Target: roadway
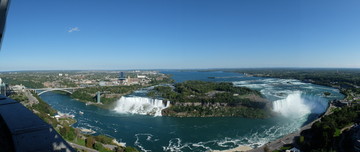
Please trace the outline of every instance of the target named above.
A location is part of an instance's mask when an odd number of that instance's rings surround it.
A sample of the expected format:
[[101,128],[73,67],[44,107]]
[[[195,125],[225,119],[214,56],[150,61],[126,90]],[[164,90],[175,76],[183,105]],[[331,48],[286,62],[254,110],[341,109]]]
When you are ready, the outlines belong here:
[[322,116],[308,124],[304,126],[297,131],[287,135],[281,138],[274,141],[268,143],[258,148],[247,151],[248,152],[265,152],[264,148],[265,149],[266,148],[270,151],[278,150],[279,149],[285,145],[289,144],[293,144],[295,142],[295,138],[300,136],[300,133],[304,130],[310,129],[313,124],[318,121],[324,116],[329,115],[331,112],[332,107],[333,107],[331,103],[328,109],[327,107],[327,110]]
[[67,141],[72,147],[76,149],[81,150],[88,152],[99,152],[97,150],[93,149],[80,145]]

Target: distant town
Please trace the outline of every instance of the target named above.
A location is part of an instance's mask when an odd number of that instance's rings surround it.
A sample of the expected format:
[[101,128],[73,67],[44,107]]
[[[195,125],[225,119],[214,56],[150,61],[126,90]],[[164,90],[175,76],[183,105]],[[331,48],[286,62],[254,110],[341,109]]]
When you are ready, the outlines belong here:
[[[66,92],[70,93],[72,98],[78,99],[79,101],[109,109],[113,103],[121,97],[134,91],[149,86],[156,86],[148,95],[152,96],[162,95],[163,98],[168,98],[174,101],[173,107],[168,108],[163,114],[166,116],[180,116],[203,117],[207,115],[199,115],[198,112],[203,111],[207,114],[213,116],[227,114],[229,108],[222,111],[217,105],[216,113],[212,113],[214,109],[192,106],[176,106],[179,105],[185,105],[190,101],[200,105],[204,98],[215,100],[219,99],[219,104],[224,104],[225,99],[240,96],[231,91],[241,88],[234,88],[224,83],[220,84],[192,81],[177,83],[177,87],[182,88],[182,93],[187,91],[188,99],[185,95],[172,91],[171,87],[157,85],[164,83],[173,83],[171,76],[155,71],[45,71],[41,72],[8,72],[0,73],[0,93],[18,101],[48,123],[52,125],[67,140],[71,142],[82,141],[77,146],[84,146],[85,142],[95,137],[80,134],[73,130],[69,129],[74,122],[73,115],[64,114],[57,112],[39,98],[40,93],[34,90],[63,91],[65,90],[50,90],[56,88],[68,89]],[[308,83],[331,87],[337,89],[344,95],[344,99],[337,99],[329,102],[329,106],[326,111],[322,116],[301,128],[297,131],[252,150],[257,152],[270,151],[284,151],[288,150],[293,151],[310,151],[314,149],[321,151],[329,151],[333,149],[337,151],[360,151],[360,70],[306,69],[272,69],[250,70],[246,69],[244,70],[233,70],[227,72],[244,73],[249,76],[278,78],[285,79],[296,79]],[[260,118],[264,118],[268,115],[262,115],[261,111],[253,108],[244,109],[246,101],[244,105],[240,105],[243,109],[239,113],[241,117]],[[126,148],[124,144],[113,144],[113,142],[108,142],[120,149]],[[253,91],[243,88],[242,92],[246,92],[261,95]],[[230,96],[214,96],[217,93],[228,93]],[[197,98],[191,94],[196,94],[193,90],[204,93],[203,96],[197,93]],[[226,88],[231,90],[227,92],[215,88]],[[323,96],[331,96],[331,93],[324,91]],[[92,130],[87,130],[79,129],[83,132],[92,132]],[[91,145],[87,148],[96,148]],[[102,143],[105,147],[108,143]],[[208,92],[215,93],[215,94],[208,94]],[[74,133],[78,136],[73,137]],[[100,136],[102,139],[107,137]],[[110,137],[108,140],[113,141]],[[100,139],[96,142],[100,143]],[[79,111],[80,114],[84,112]]]
[[[91,104],[105,108],[109,108],[116,100],[122,96],[130,93],[140,88],[165,83],[169,83],[173,82],[169,75],[163,74],[157,71],[140,71],[136,70],[134,71],[48,71],[6,72],[0,73],[0,99],[7,99],[5,96],[17,101],[49,124],[73,147],[81,151],[104,151],[139,152],[135,148],[127,146],[113,138],[102,134],[96,135],[91,135],[97,132],[90,129],[82,128],[75,128],[71,126],[76,120],[74,115],[57,111],[50,106],[40,98],[40,94],[52,91],[62,91],[60,93],[65,93],[78,100],[86,103],[86,105]],[[85,112],[79,111],[80,115]]]
[[145,86],[151,83],[159,82],[169,78],[170,77],[157,71],[140,71],[137,70],[133,71],[65,71],[57,72],[53,71],[35,72],[10,72],[0,73],[0,94],[6,95],[14,91],[16,92],[21,91],[26,88],[30,88],[34,89],[39,88],[62,88],[79,87],[83,88],[87,87],[106,86],[127,86],[136,85]]

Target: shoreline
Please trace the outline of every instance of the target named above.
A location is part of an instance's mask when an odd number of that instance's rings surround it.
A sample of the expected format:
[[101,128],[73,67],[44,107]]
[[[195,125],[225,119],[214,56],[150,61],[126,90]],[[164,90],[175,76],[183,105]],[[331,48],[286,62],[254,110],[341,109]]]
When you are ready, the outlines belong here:
[[[270,150],[271,151],[279,149],[285,145],[289,144],[293,144],[298,137],[299,137],[301,132],[304,130],[310,129],[313,123],[317,122],[318,121],[323,117],[329,114],[330,113],[333,106],[331,103],[331,101],[329,101],[328,104],[328,106],[325,112],[318,117],[318,118],[310,122],[304,126],[293,132],[289,134],[287,134],[282,137],[281,138],[270,141],[267,143],[259,147],[255,148],[254,148],[247,146],[241,145],[237,147],[231,149],[223,150],[214,150],[210,152],[239,152],[243,151],[250,152],[265,152],[265,150],[266,148]],[[101,108],[106,109],[107,109],[96,103],[89,102],[90,103],[92,103],[88,105],[94,105]],[[88,102],[74,98],[77,100],[84,103],[88,103]]]
[[[289,144],[293,144],[295,141],[295,139],[299,137],[301,132],[305,130],[310,129],[313,124],[318,121],[323,117],[329,114],[330,113],[333,106],[331,103],[331,101],[329,101],[329,105],[326,111],[316,119],[304,126],[300,128],[299,129],[299,130],[289,134],[285,135],[282,137],[278,139],[271,141],[266,144],[265,144],[260,147],[246,151],[249,152],[265,152],[265,149],[267,149],[270,151],[278,150],[279,149],[285,145]],[[233,151],[231,152],[235,152],[237,151]]]
[[252,148],[248,146],[238,146],[238,147],[226,150],[214,150],[210,152],[243,152],[247,151],[252,150]]
[[[333,106],[331,105],[331,101],[329,101],[328,104],[329,104],[328,107],[324,113],[319,116],[319,117],[300,128],[296,131],[293,132],[289,134],[287,134],[282,137],[281,138],[270,141],[267,143],[261,146],[256,148],[252,148],[248,146],[245,146],[241,145],[237,147],[231,149],[225,150],[215,150],[211,152],[233,152],[242,151],[257,152],[261,152],[266,151],[263,149],[267,148],[271,150],[270,151],[278,149],[285,145],[294,143],[295,139],[299,136],[300,136],[300,133],[304,130],[310,129],[312,124],[318,121],[323,117],[329,114]],[[101,108],[105,109],[109,109],[107,108],[101,107],[99,104],[92,102],[82,100],[75,98],[73,99],[75,99],[86,104],[87,103],[92,103],[88,105],[94,105]],[[319,84],[314,84],[317,85]],[[72,99],[71,95],[70,96]]]
[[269,142],[259,147],[255,148],[250,147],[241,145],[235,148],[230,149],[226,150],[214,150],[210,152],[265,152],[265,150],[263,150],[267,147],[270,151],[273,151],[279,149],[285,145],[288,144],[292,144],[295,138],[298,137],[303,130],[306,130],[311,128],[312,124],[320,120],[321,118],[329,113],[331,108],[331,103],[330,105],[324,113],[318,118],[306,125],[300,128],[299,130],[289,134],[285,135],[282,137]]

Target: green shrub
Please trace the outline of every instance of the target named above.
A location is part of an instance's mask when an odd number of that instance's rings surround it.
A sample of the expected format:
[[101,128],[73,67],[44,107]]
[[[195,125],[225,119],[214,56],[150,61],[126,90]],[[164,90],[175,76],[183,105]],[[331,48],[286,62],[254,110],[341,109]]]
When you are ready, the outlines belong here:
[[76,136],[75,129],[73,127],[67,126],[62,126],[64,127],[60,128],[60,133],[62,136],[64,138],[70,141],[73,141],[74,140]]
[[112,142],[113,138],[103,135],[99,135],[94,137],[96,141],[100,142],[104,144],[112,144]]
[[88,137],[85,141],[85,146],[91,148],[93,148],[93,146],[95,143],[95,142],[94,138],[90,136],[91,137]]
[[103,150],[104,148],[102,144],[97,142],[95,144],[94,142],[93,148],[97,150]]
[[124,152],[139,152],[136,148],[130,147],[125,147]]

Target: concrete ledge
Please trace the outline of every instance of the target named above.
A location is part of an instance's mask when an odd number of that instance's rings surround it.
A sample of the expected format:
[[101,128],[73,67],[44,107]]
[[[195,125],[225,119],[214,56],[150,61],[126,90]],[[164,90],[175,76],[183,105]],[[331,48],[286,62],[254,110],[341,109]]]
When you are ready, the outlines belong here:
[[8,142],[9,149],[14,149],[12,150],[21,152],[26,151],[32,151],[36,152],[41,151],[63,151],[70,152],[75,151],[52,127],[37,116],[17,101],[2,96],[0,102],[0,117],[3,119],[0,119],[1,123],[5,125],[6,128],[1,130],[0,134],[7,134],[11,136],[2,139],[2,140],[7,140],[11,139],[13,142],[5,141]]

